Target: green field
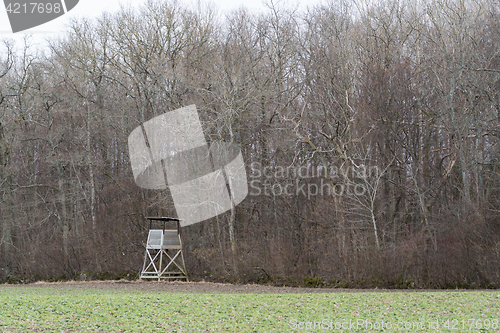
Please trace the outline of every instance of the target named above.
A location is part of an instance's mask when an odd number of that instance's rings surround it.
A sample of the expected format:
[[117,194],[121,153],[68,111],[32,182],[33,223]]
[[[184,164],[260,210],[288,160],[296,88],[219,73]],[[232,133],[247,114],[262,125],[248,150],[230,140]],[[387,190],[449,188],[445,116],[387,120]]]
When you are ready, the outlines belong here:
[[193,293],[145,291],[125,289],[106,289],[102,290],[67,287],[34,286],[22,287],[0,286],[0,331],[5,332],[183,332],[327,332],[331,331],[364,332],[368,331],[433,332],[500,332],[500,291],[442,292],[351,292],[284,294]]

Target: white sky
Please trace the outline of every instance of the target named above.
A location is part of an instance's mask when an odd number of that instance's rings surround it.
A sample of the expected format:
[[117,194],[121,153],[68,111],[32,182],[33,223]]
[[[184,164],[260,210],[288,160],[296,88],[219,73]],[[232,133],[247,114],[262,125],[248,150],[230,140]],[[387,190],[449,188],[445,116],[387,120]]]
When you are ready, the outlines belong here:
[[[5,7],[0,1],[0,40],[6,39],[13,39],[20,47],[24,37],[28,35],[32,35],[32,43],[37,44],[43,43],[46,38],[56,37],[58,33],[63,31],[72,18],[81,17],[94,17],[98,16],[104,12],[114,12],[120,9],[120,5],[138,7],[147,0],[79,0],[78,5],[66,14],[54,20],[34,28],[13,34],[9,22]],[[210,0],[223,12],[232,10],[244,6],[254,11],[265,10],[264,0]],[[298,5],[302,8],[313,5],[319,4],[323,0],[283,0],[289,5],[293,6]],[[179,3],[196,3],[195,0],[180,0]],[[202,3],[207,0],[201,0]],[[275,3],[280,0],[274,0]]]

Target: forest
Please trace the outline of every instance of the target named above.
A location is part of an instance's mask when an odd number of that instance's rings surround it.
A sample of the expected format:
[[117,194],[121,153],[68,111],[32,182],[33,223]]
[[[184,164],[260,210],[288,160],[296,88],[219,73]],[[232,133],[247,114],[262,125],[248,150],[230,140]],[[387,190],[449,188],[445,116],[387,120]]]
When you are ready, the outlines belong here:
[[271,1],[261,14],[243,8],[225,15],[206,2],[190,7],[174,0],[147,0],[138,10],[126,9],[94,19],[76,19],[60,37],[51,39],[46,50],[34,48],[29,37],[19,44],[2,37],[0,49],[0,282],[29,281],[59,277],[78,279],[89,274],[134,275],[141,269],[148,229],[146,216],[177,216],[169,190],[144,190],[134,183],[127,140],[133,129],[154,117],[188,105],[196,104],[207,142],[222,141],[237,145],[243,154],[250,194],[233,211],[181,229],[187,271],[193,280],[292,284],[296,281],[316,281],[316,285],[436,288],[461,287],[500,288],[500,2],[491,0],[341,0],[299,10],[286,3]]

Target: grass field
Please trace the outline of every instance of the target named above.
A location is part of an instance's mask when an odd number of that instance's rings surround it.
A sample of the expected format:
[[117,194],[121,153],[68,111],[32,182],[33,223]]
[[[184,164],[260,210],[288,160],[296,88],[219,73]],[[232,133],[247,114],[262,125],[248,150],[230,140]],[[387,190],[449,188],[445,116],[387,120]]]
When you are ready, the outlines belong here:
[[374,331],[427,332],[500,332],[500,291],[434,292],[357,292],[258,294],[234,293],[185,293],[181,292],[121,289],[83,289],[70,286],[54,288],[50,286],[13,287],[0,285],[0,331],[5,332],[218,332],[322,332],[335,331],[358,332]]

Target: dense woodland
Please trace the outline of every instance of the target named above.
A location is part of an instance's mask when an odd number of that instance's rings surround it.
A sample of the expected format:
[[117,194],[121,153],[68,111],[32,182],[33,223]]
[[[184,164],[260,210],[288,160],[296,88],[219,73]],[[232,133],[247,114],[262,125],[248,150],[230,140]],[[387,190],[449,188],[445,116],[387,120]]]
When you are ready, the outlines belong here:
[[242,282],[255,281],[288,284],[308,277],[338,285],[366,285],[422,287],[500,287],[500,4],[496,1],[470,0],[365,1],[341,0],[299,11],[286,3],[270,2],[266,11],[258,14],[243,9],[223,15],[206,3],[190,7],[174,1],[148,1],[138,10],[123,9],[119,12],[73,22],[62,38],[51,40],[47,51],[32,47],[28,37],[23,45],[4,38],[0,50],[0,281],[64,276],[75,279],[92,272],[138,272],[142,265],[148,226],[144,216],[177,216],[169,191],[141,189],[134,183],[126,140],[133,129],[155,116],[193,103],[197,106],[208,143],[219,140],[237,144],[244,155],[250,195],[232,212],[181,229],[186,265],[192,279],[223,279]]

